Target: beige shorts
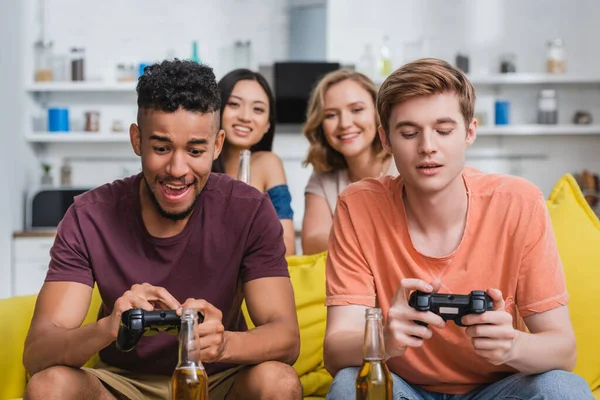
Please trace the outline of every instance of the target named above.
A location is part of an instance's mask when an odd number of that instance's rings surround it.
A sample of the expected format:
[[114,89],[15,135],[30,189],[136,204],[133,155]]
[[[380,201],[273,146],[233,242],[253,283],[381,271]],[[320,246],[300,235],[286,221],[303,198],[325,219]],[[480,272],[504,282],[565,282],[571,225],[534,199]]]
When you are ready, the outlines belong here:
[[[123,399],[130,400],[171,400],[171,376],[156,375],[141,373],[136,373],[118,368],[99,361],[93,368],[83,368],[81,369],[91,374],[100,379],[103,383],[119,400]],[[231,388],[235,380],[236,374],[242,370],[245,366],[238,366],[213,375],[209,377],[209,396],[211,400],[223,400]]]

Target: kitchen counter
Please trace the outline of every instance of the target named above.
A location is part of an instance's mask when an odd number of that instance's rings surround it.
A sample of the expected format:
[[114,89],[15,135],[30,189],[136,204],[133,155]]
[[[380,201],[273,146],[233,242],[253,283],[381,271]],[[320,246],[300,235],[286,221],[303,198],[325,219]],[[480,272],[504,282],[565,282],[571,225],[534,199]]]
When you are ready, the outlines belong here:
[[45,237],[54,237],[56,234],[56,230],[33,230],[31,231],[19,231],[13,232],[13,238],[24,238]]

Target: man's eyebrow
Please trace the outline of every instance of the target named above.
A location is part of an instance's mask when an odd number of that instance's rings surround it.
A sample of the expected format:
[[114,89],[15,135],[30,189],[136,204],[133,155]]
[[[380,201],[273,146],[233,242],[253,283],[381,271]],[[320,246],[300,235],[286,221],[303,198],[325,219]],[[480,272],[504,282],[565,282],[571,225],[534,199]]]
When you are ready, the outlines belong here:
[[195,138],[190,140],[186,143],[193,145],[204,145],[208,144],[208,140],[203,138]]
[[436,123],[440,124],[442,123],[446,123],[457,124],[457,121],[456,121],[450,117],[441,117],[443,118],[438,118],[436,121]]
[[415,122],[407,120],[402,120],[404,121],[399,121],[399,122],[395,124],[395,129],[396,129],[407,126],[412,127],[421,127]]
[[173,141],[169,138],[170,137],[153,134],[154,135],[151,135],[149,139],[167,143],[171,143]]

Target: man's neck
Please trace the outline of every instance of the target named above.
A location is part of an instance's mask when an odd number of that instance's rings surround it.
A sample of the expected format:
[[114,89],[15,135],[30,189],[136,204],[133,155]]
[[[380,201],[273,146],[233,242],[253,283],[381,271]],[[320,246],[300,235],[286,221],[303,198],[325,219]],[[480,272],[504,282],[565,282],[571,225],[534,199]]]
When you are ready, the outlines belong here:
[[419,192],[410,187],[405,187],[403,197],[408,221],[409,229],[415,248],[428,255],[439,256],[445,255],[453,251],[459,244],[463,234],[466,222],[468,202],[467,191],[461,174],[459,174],[453,182],[442,191],[434,194]]
[[174,236],[182,232],[186,225],[189,219],[189,215],[186,219],[176,221],[163,217],[156,209],[155,205],[150,198],[149,190],[142,178],[139,188],[142,221],[146,229],[151,236],[159,238],[165,238]]

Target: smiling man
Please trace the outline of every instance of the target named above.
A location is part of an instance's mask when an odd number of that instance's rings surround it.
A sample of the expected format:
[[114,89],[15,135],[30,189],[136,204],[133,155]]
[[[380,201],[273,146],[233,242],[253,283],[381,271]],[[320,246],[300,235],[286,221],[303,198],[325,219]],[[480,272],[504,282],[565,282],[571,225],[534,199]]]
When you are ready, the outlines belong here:
[[[582,378],[570,372],[576,361],[576,345],[567,307],[568,299],[563,271],[543,195],[534,185],[518,177],[484,173],[465,167],[466,150],[476,140],[477,122],[473,118],[475,91],[465,75],[442,60],[422,59],[405,65],[390,75],[378,90],[377,107],[381,120],[379,135],[386,150],[393,154],[400,176],[364,180],[350,186],[339,196],[329,247],[326,276],[328,314],[324,352],[325,366],[335,377],[327,399],[353,399],[358,368],[361,364],[366,307],[381,307],[384,317],[384,338],[387,363],[393,375],[393,399],[463,399],[592,399],[590,389]],[[408,296],[413,290],[467,295],[474,290],[486,290],[493,301],[493,310],[462,317],[463,328],[429,311],[417,311],[408,305]]]
[[[76,198],[59,226],[45,283],[40,292],[24,352],[24,367],[33,375],[27,387],[26,399],[171,399],[170,378],[177,363],[178,337],[164,333],[142,338],[131,352],[120,352],[115,345],[122,312],[134,308],[149,310],[195,308],[205,316],[194,337],[209,378],[210,399],[300,399],[302,391],[298,377],[291,365],[299,354],[299,333],[292,288],[287,268],[282,227],[268,197],[250,186],[224,175],[211,173],[212,163],[221,151],[225,134],[219,127],[220,98],[212,69],[196,63],[174,60],[147,67],[138,84],[138,122],[130,127],[131,144],[135,153],[141,158],[142,170],[140,174],[104,185]],[[94,283],[98,286],[102,301],[97,322],[81,327],[89,307]],[[248,330],[240,307],[244,297],[256,328]],[[81,368],[97,352],[101,361],[93,368]]]

